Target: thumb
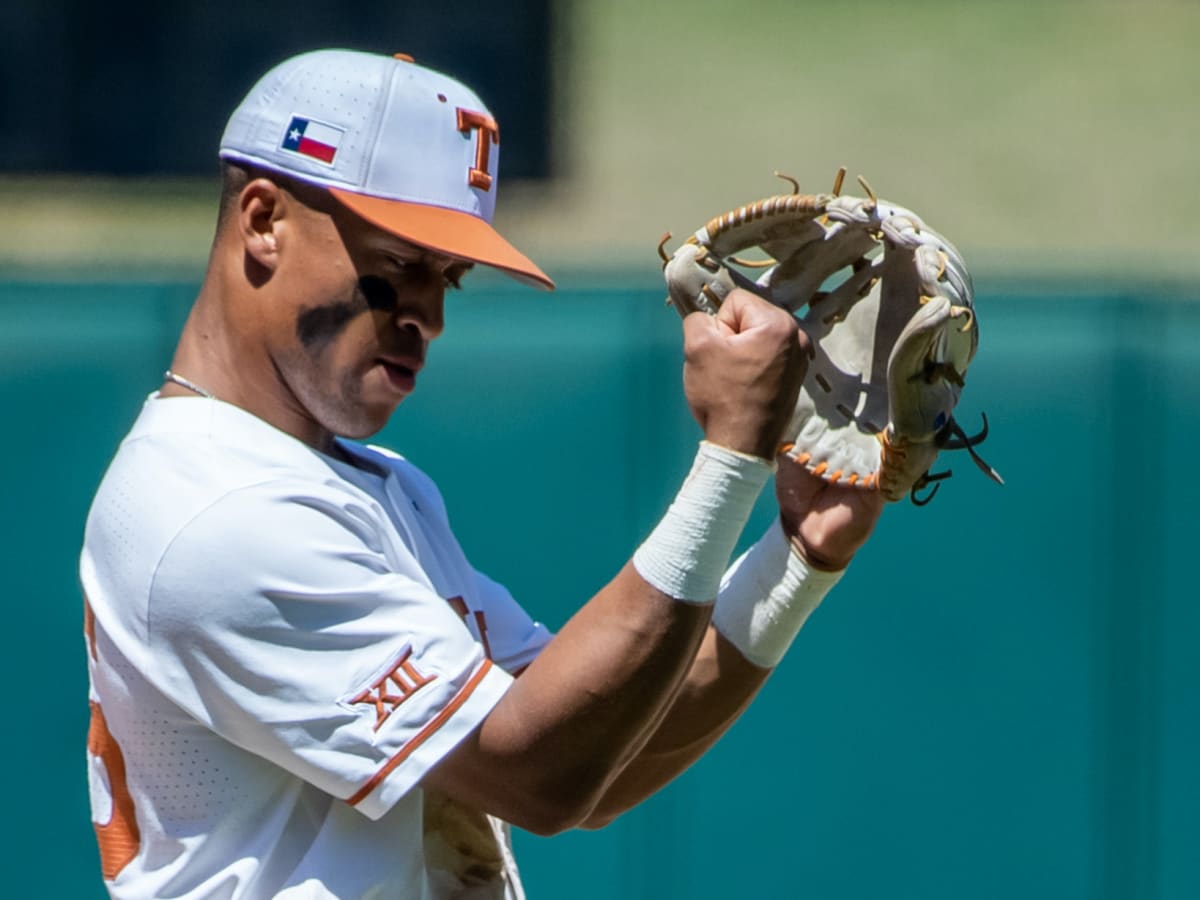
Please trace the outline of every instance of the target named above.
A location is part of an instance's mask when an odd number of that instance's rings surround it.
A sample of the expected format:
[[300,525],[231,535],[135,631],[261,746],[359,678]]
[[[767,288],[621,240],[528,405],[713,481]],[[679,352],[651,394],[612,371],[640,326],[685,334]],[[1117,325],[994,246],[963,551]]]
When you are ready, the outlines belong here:
[[715,318],[733,333],[743,333],[765,325],[778,316],[778,309],[765,300],[746,290],[738,288],[730,292],[720,307]]

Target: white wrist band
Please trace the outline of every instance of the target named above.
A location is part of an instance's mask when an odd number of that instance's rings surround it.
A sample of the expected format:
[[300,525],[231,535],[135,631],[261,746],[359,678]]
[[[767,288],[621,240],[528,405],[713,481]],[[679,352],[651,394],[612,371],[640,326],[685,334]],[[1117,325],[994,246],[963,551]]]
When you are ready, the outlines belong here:
[[706,442],[700,444],[691,471],[664,517],[634,554],[633,563],[640,575],[651,585],[671,597],[688,602],[705,603],[715,600],[724,570],[761,490],[775,467],[768,461]]
[[776,519],[761,539],[732,565],[722,582],[712,620],[714,627],[741,652],[747,660],[763,668],[773,668],[780,662],[807,618],[845,572],[828,572],[812,569],[793,548],[783,531],[781,523]]

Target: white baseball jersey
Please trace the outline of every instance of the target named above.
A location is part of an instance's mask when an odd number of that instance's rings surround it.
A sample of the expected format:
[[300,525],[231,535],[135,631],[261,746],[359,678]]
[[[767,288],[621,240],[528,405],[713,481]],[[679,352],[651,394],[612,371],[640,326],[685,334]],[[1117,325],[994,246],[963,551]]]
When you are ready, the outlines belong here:
[[420,789],[421,777],[477,725],[550,638],[500,586],[473,570],[451,532],[441,497],[428,477],[394,454],[344,443],[356,465],[325,456],[237,407],[201,397],[161,398],[152,395],[103,479],[89,515],[80,567],[86,602],[92,720],[88,742],[92,807],[106,886],[117,898],[519,898],[522,894],[504,824]]

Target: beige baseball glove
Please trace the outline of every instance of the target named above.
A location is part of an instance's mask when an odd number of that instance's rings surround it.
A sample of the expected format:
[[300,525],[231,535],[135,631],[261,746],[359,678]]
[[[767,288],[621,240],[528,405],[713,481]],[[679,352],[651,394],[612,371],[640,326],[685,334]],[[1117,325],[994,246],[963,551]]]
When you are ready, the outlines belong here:
[[[698,310],[713,313],[734,287],[743,287],[796,314],[809,338],[812,357],[783,452],[825,480],[878,490],[892,502],[908,495],[919,506],[929,501],[948,472],[930,472],[940,450],[966,449],[983,472],[1000,484],[1003,479],[973,450],[987,435],[986,415],[981,433],[968,437],[952,417],[979,342],[971,279],[959,251],[912,212],[877,198],[863,179],[859,180],[869,197],[839,196],[845,169],[840,170],[831,194],[804,195],[797,191],[747,204],[711,220],[668,257],[660,244],[670,301],[683,316]],[[748,260],[737,255],[757,247],[768,259]],[[763,269],[756,280],[743,270]]]

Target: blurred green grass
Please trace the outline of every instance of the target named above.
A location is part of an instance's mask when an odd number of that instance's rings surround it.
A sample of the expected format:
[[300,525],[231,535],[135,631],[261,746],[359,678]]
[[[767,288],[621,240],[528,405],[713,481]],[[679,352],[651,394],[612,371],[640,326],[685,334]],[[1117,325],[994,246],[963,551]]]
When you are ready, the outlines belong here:
[[[551,183],[502,183],[497,224],[546,267],[606,266],[654,268],[657,240],[667,229],[682,237],[723,209],[788,188],[771,175],[777,169],[798,178],[805,191],[827,190],[839,164],[867,177],[881,197],[915,209],[957,243],[977,272],[1016,275],[1162,276],[1185,279],[1200,273],[1190,216],[1200,196],[1193,164],[1200,131],[1194,91],[1200,83],[1200,5],[1179,0],[1061,0],[967,4],[928,0],[900,5],[873,0],[838,4],[753,0],[741,3],[613,0],[603,3],[570,2],[566,31],[555,50],[560,79],[555,100],[559,174]],[[96,272],[147,266],[200,272],[210,239],[216,190],[210,180],[137,182],[6,179],[0,182],[0,203],[9,215],[0,235],[0,265]]]

